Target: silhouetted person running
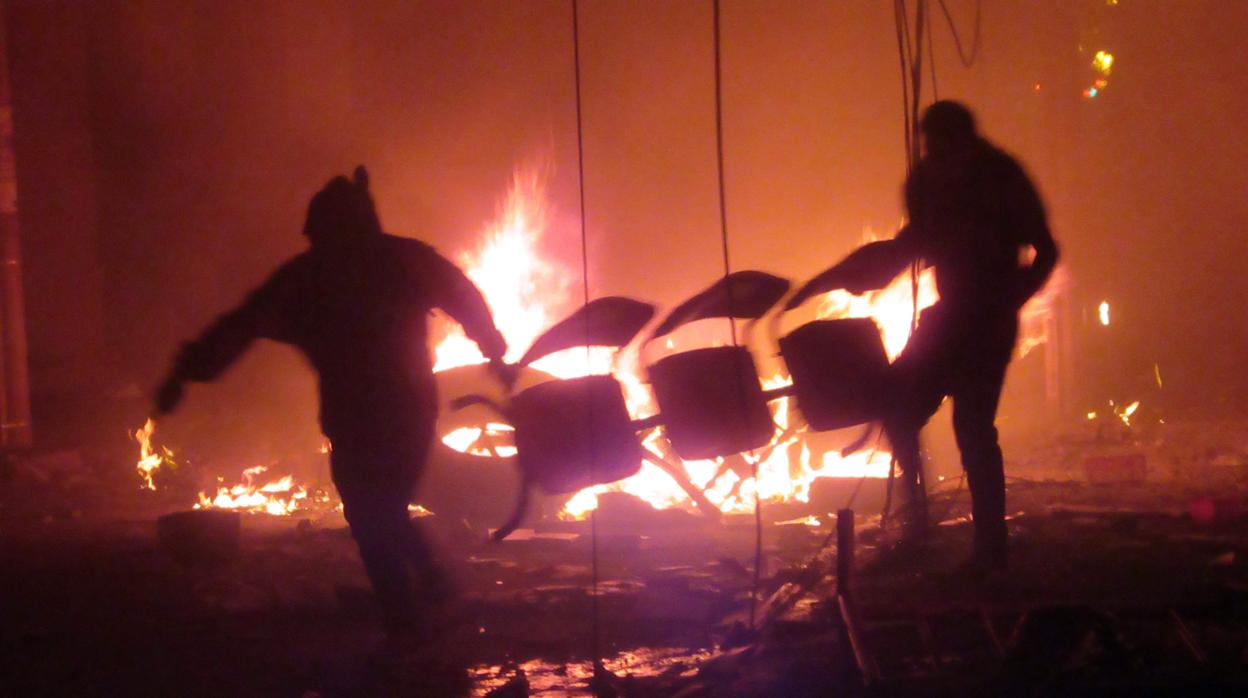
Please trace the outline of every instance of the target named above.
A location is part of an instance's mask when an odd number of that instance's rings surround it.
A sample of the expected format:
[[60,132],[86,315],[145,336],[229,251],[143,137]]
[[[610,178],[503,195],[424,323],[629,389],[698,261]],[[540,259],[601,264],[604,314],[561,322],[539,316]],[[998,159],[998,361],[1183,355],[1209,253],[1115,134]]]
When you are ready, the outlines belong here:
[[892,380],[883,422],[901,469],[901,492],[907,503],[903,516],[904,537],[915,540],[926,527],[926,509],[921,488],[920,431],[947,395],[953,399],[953,425],[973,502],[975,548],[968,566],[979,570],[1005,567],[1007,547],[1003,459],[994,422],[1006,371],[1016,341],[1019,308],[1044,285],[1059,256],[1039,194],[1020,165],[1012,157],[978,135],[973,115],[964,105],[940,100],[926,109],[920,123],[925,153],[904,186],[909,223],[894,239],[869,244],[854,252],[833,270],[845,288],[857,293],[883,286],[916,260],[934,266],[940,300],[921,314],[916,331],[892,367]]
[[431,549],[409,517],[408,508],[434,435],[438,401],[427,343],[427,314],[440,307],[459,322],[497,367],[506,347],[478,290],[460,270],[423,242],[382,233],[362,166],[351,180],[337,176],[310,200],[304,232],[311,247],[284,264],[239,306],[216,320],[195,340],[183,346],[156,397],[156,414],[166,414],[179,404],[184,381],[214,381],[258,337],[295,345],[305,354],[318,375],[321,430],[332,442],[331,469],[352,534],[382,611],[392,641],[419,637],[424,605],[449,590],[434,563]]

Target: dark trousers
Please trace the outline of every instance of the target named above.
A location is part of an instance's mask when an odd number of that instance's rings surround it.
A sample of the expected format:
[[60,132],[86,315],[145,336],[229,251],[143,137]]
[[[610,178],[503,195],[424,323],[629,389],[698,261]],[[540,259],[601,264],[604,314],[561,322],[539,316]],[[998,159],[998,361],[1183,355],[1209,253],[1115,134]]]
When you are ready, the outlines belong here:
[[429,423],[414,425],[411,432],[397,438],[363,439],[334,439],[331,457],[331,472],[343,504],[345,517],[358,547],[363,565],[372,585],[387,628],[394,630],[410,626],[419,620],[416,590],[438,585],[441,580],[432,549],[408,510],[433,437],[434,425]]
[[976,548],[980,553],[1003,553],[1007,542],[1003,456],[998,441],[995,418],[1007,367],[1013,352],[1018,327],[1017,314],[1007,311],[967,312],[937,304],[922,313],[917,331],[892,366],[893,385],[884,426],[901,469],[901,495],[914,505],[910,514],[925,522],[926,513],[920,488],[921,459],[919,433],[947,396],[953,399],[953,425],[971,495]]

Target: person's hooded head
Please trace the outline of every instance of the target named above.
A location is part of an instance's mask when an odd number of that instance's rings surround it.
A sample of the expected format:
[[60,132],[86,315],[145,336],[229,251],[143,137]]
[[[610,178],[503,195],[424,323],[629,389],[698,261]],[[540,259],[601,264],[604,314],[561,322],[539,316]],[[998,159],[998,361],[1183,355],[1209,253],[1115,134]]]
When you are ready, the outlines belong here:
[[368,176],[364,166],[358,166],[350,179],[344,176],[336,176],[313,196],[309,204],[303,232],[314,247],[348,245],[352,243],[382,233],[373,200],[368,188]]
[[966,106],[958,102],[950,100],[942,100],[933,103],[925,110],[920,120],[920,129],[922,134],[924,151],[927,156],[940,158],[970,149],[980,140],[974,116]]

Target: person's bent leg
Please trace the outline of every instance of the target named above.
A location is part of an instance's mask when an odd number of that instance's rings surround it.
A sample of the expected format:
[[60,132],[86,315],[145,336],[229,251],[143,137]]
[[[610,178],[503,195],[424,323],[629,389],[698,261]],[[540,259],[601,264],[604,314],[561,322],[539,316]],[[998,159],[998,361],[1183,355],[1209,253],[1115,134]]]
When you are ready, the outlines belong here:
[[953,420],[956,440],[961,454],[972,499],[972,514],[975,533],[975,557],[981,561],[996,566],[1003,566],[1006,561],[1008,535],[1005,519],[1005,488],[1003,455],[999,444],[995,418],[1004,372],[1003,367],[999,374],[989,374],[962,387],[955,393]]
[[414,596],[411,552],[412,528],[408,510],[408,489],[401,466],[407,459],[406,455],[378,448],[373,443],[354,448],[349,444],[336,442],[332,457],[334,481],[343,502],[344,514],[357,545],[364,568],[372,586],[387,630],[393,631],[414,625],[418,618]]
[[927,526],[926,498],[922,478],[922,461],[920,449],[920,432],[930,418],[938,409],[945,395],[949,376],[949,351],[948,322],[939,304],[923,312],[917,329],[900,355],[889,367],[887,385],[881,406],[885,431],[901,472],[897,490],[902,508],[903,536],[912,539],[925,533]]
[[[423,603],[436,605],[454,595],[453,585],[438,561],[435,548],[432,544],[420,519],[410,519],[402,540]],[[419,489],[419,481],[423,472],[430,445],[434,437],[435,423],[429,422],[417,426],[413,429],[411,442],[405,447],[406,453],[403,459],[404,478],[403,491],[408,493],[407,498],[411,499]]]
[[367,496],[347,488],[346,493],[340,488],[345,514],[367,575],[373,588],[387,630],[407,628],[417,621],[410,559],[406,543],[409,537],[410,525],[405,502],[398,506],[391,495]]
[[926,499],[922,490],[921,475],[920,433],[921,425],[916,426],[910,421],[898,416],[885,421],[884,428],[898,466],[894,491],[897,497],[897,511],[902,524],[903,538],[914,540],[921,537],[925,531],[927,522]]

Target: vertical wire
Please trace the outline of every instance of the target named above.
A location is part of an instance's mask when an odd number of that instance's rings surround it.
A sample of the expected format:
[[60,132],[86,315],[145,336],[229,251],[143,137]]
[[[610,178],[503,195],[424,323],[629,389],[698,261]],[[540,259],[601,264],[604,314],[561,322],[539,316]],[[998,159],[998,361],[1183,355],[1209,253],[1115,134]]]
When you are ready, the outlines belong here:
[[[586,197],[585,192],[584,138],[583,128],[578,0],[572,0],[572,25],[577,136],[577,157],[579,184],[579,208],[580,222],[583,306],[588,306],[589,300]],[[598,585],[599,581],[597,523],[597,506],[590,513],[591,543],[591,647],[593,675],[596,682],[601,657],[599,643],[599,610]],[[589,442],[591,446],[591,479],[596,480],[597,459],[593,455],[593,433],[592,392],[588,408]],[[585,334],[586,368],[588,372],[591,358],[590,341],[590,316],[585,312]]]
[[[718,191],[723,269],[724,279],[728,278],[731,272],[726,204],[725,165],[724,148],[721,29],[721,12],[719,0],[713,0],[713,29],[715,106]],[[759,487],[758,458],[751,458],[752,476],[755,486],[755,505],[754,509],[755,529],[755,555],[753,579],[750,597],[749,622],[751,628],[755,627],[755,621],[758,591],[761,581],[762,545],[761,493]],[[730,282],[725,285],[725,293],[728,299],[729,322],[733,347],[738,346],[735,319],[732,314],[734,299]],[[745,377],[738,369],[737,378],[740,397],[739,404],[744,407],[746,401],[745,390],[742,382],[748,378],[758,380],[753,376]]]
[[903,127],[906,164],[908,174],[913,164],[911,142],[913,134],[910,119],[911,108],[910,85],[910,79],[907,72],[908,64],[908,27],[905,0],[894,0],[894,16],[901,76],[903,103]]
[[926,39],[928,46],[928,53],[929,73],[932,89],[932,102],[939,101],[939,95],[937,82],[936,65],[934,54],[934,43],[932,37],[932,22],[929,15],[926,24]]
[[[720,0],[713,0],[713,19],[715,78],[714,82],[715,94],[715,103],[718,191],[723,271],[725,278],[729,275],[731,269],[729,251],[726,205],[726,194],[723,139],[721,53],[720,20]],[[735,318],[729,317],[733,344],[737,344]],[[726,290],[731,308],[732,294]]]
[[[913,176],[914,171],[920,161],[921,153],[921,127],[919,113],[922,91],[922,69],[924,29],[928,25],[929,51],[930,53],[930,23],[928,23],[927,0],[916,0],[915,35],[916,47],[912,56],[912,77],[911,146],[909,176]],[[912,262],[910,271],[912,310],[910,329],[907,342],[917,333],[919,318],[919,283],[922,260],[916,259]],[[926,501],[926,493],[924,471],[921,458],[915,476],[918,482],[915,494],[919,501]],[[919,208],[922,209],[923,187],[918,185],[916,196],[920,199]]]
[[915,43],[911,57],[912,84],[911,121],[911,127],[913,131],[911,135],[912,162],[917,163],[919,158],[920,145],[919,140],[919,106],[921,102],[922,88],[923,41],[926,13],[926,0],[917,0],[916,5],[915,30]]

